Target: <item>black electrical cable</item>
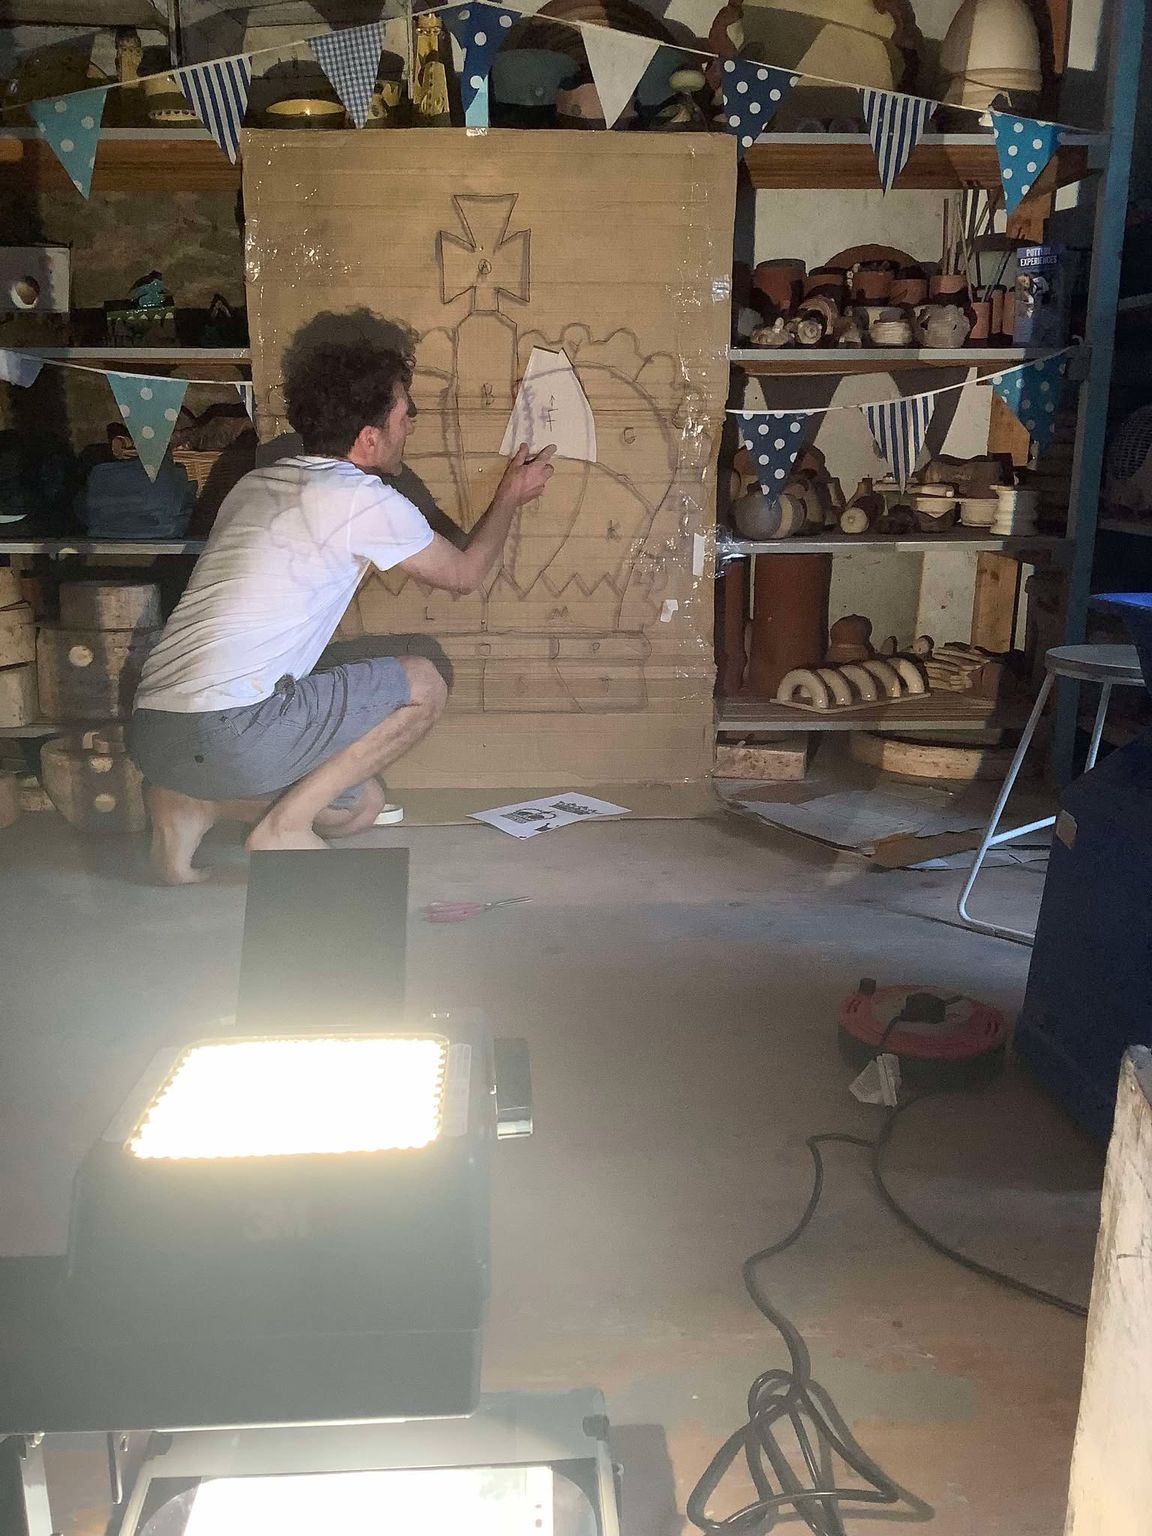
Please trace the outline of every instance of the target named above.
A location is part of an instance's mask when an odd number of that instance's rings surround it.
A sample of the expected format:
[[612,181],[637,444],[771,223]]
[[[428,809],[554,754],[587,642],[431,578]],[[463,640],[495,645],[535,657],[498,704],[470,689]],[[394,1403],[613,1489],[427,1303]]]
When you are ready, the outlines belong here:
[[[935,1516],[932,1507],[896,1483],[860,1446],[825,1389],[812,1379],[809,1348],[791,1320],[768,1299],[757,1278],[758,1266],[794,1245],[812,1222],[823,1193],[825,1174],[821,1145],[836,1142],[870,1151],[871,1171],[878,1194],[897,1219],[938,1253],[969,1270],[1021,1294],[1079,1316],[1087,1316],[1085,1307],[978,1262],[936,1238],[900,1205],[884,1180],[882,1158],[900,1116],[913,1104],[935,1095],[923,1094],[892,1111],[875,1140],[844,1133],[825,1133],[805,1139],[814,1167],[813,1189],[802,1215],[787,1236],[749,1256],[742,1266],[743,1283],[754,1305],[781,1336],[789,1354],[789,1366],[768,1370],[755,1379],[749,1392],[747,1420],[718,1450],[689,1496],[685,1512],[691,1523],[711,1536],[734,1536],[768,1532],[785,1513],[797,1515],[815,1536],[846,1536],[845,1515],[856,1515],[910,1523],[926,1522]],[[755,1500],[723,1518],[708,1515],[708,1505],[722,1482],[742,1455],[757,1495]],[[836,1455],[862,1479],[866,1487],[838,1486],[833,1470]],[[791,1454],[780,1436],[786,1420],[795,1441]],[[805,1483],[794,1469],[797,1450],[811,1480]],[[876,1506],[887,1507],[879,1517]]]

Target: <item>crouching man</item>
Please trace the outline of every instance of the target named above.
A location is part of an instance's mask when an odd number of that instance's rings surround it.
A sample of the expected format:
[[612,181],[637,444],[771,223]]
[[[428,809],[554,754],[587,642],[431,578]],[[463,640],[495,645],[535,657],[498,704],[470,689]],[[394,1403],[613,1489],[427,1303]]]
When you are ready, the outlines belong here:
[[128,733],[129,751],[144,776],[155,874],[166,883],[192,883],[208,878],[192,861],[200,842],[215,821],[236,816],[255,821],[249,849],[322,849],[325,837],[349,835],[371,826],[386,800],[375,777],[429,733],[444,709],[448,690],[437,668],[425,658],[380,657],[327,665],[320,659],[367,571],[400,568],[430,586],[461,594],[477,590],[498,564],[516,512],[538,498],[553,472],[551,447],[531,460],[523,447],[509,463],[491,503],[462,549],[435,533],[417,507],[379,476],[398,474],[416,413],[409,394],[412,361],[371,342],[318,347],[294,363],[285,382],[288,418],[305,451],[249,473],[228,494],[186,590],[144,668]]

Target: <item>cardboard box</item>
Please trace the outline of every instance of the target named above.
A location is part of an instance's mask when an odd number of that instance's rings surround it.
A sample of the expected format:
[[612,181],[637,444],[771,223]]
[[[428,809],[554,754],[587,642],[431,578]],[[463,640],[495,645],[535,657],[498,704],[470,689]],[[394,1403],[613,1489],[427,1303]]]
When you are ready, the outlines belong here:
[[595,416],[598,462],[562,461],[540,504],[523,512],[508,544],[506,564],[483,593],[456,598],[393,572],[369,576],[348,614],[341,634],[436,637],[455,669],[453,700],[437,731],[388,775],[396,787],[529,784],[556,788],[649,780],[691,781],[709,774],[712,754],[712,533],[715,517],[715,464],[728,389],[731,236],[735,190],[734,146],[729,136],[416,129],[375,134],[249,133],[243,153],[253,371],[265,441],[287,431],[280,378],[284,349],[302,328],[318,339],[333,332],[333,317],[361,308],[409,323],[419,335],[413,394],[421,414],[406,457],[425,495],[465,530],[483,513],[504,466],[498,451],[532,346],[567,352]]

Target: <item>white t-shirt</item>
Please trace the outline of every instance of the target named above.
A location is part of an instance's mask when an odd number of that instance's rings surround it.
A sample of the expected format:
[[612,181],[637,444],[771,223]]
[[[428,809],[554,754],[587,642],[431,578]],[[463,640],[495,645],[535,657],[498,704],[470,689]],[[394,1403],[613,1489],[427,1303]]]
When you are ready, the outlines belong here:
[[206,547],[158,645],[146,659],[135,707],[188,713],[232,709],[270,698],[280,678],[310,673],[334,633],[359,584],[371,566],[385,571],[429,546],[434,535],[427,521],[406,496],[344,459],[298,455],[248,473],[225,498]]

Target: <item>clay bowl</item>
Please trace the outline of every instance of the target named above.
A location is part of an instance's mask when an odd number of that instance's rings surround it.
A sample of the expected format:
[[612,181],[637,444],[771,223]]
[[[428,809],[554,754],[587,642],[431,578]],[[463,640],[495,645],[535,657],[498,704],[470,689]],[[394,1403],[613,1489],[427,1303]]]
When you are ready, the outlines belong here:
[[788,537],[802,528],[805,521],[805,510],[802,498],[785,494],[771,498],[759,490],[753,490],[732,504],[731,512],[736,528],[743,537],[757,541]]

